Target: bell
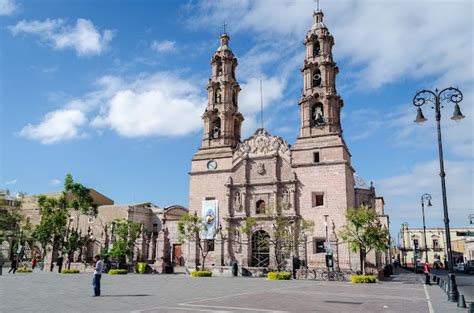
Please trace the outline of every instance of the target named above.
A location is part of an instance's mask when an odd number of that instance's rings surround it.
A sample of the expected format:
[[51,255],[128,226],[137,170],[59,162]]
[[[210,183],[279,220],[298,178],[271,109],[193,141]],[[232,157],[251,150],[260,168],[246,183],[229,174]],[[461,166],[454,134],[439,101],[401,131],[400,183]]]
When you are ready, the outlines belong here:
[[456,104],[454,110],[453,117],[452,115],[451,119],[457,122],[466,117],[461,113],[460,108],[458,104]]
[[428,202],[427,206],[430,207],[432,207],[431,199],[429,199]]
[[420,107],[418,107],[417,111],[417,115],[415,120],[414,122],[418,124],[422,124],[424,122],[428,120],[424,117],[424,116]]

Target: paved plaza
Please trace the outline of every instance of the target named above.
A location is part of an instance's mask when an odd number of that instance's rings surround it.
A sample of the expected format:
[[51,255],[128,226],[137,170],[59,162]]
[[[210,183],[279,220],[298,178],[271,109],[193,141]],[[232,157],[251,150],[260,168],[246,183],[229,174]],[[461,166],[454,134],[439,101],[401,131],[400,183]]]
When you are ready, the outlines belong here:
[[40,271],[30,274],[5,275],[0,277],[1,303],[0,312],[134,312],[138,313],[187,312],[357,312],[466,312],[443,300],[445,296],[439,288],[434,286],[429,287],[426,292],[417,275],[406,273],[402,275],[396,275],[392,281],[363,285],[357,285],[344,282],[290,281],[271,281],[259,278],[232,278],[228,277],[194,278],[182,274],[170,275],[140,275],[132,274],[121,276],[104,275],[102,281],[102,296],[97,298],[92,297],[91,274],[67,275]]

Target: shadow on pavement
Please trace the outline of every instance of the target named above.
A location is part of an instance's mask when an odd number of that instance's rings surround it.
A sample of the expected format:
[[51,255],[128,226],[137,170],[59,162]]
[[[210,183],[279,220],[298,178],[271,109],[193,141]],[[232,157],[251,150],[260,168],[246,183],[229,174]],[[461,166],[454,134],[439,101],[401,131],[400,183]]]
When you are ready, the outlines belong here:
[[102,295],[99,297],[142,297],[151,296],[153,295],[145,294],[141,294],[129,295],[125,294],[123,295]]

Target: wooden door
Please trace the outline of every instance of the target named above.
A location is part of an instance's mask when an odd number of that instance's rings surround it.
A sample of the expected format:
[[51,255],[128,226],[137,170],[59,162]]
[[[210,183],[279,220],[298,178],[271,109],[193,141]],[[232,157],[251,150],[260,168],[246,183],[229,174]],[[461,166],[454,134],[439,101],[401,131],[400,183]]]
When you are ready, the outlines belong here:
[[182,257],[182,248],[181,244],[174,244],[173,247],[173,262],[175,265],[176,266],[183,266]]

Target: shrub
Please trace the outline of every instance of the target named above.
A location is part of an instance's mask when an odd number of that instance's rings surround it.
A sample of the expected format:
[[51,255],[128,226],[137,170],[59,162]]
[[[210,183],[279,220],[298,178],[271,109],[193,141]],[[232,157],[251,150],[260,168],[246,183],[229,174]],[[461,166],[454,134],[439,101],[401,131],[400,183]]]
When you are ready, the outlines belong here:
[[78,274],[81,272],[77,269],[63,269],[61,273],[64,274]]
[[128,270],[124,269],[112,269],[107,273],[110,275],[124,275],[128,273]]
[[138,262],[136,265],[136,271],[141,274],[144,274],[146,271],[147,263],[143,262]]
[[376,276],[372,275],[355,275],[351,276],[351,282],[354,283],[375,283],[376,281]]
[[203,271],[197,270],[193,271],[191,273],[192,278],[193,277],[210,277],[212,276],[212,272],[205,270]]
[[17,269],[17,272],[20,273],[31,273],[34,271],[30,268],[22,267],[24,268],[21,268]]
[[290,280],[291,278],[291,273],[287,272],[270,272],[267,274],[267,278],[271,280]]

